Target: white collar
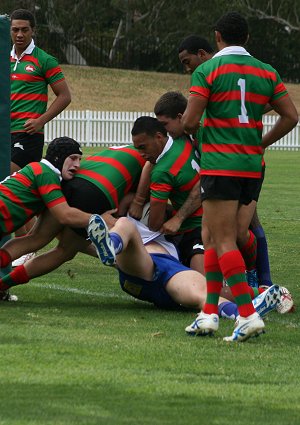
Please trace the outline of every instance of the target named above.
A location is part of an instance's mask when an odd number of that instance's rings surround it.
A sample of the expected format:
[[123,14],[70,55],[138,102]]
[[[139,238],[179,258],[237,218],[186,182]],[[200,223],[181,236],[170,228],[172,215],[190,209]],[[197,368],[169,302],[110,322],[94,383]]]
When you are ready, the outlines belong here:
[[246,55],[251,56],[246,50],[244,47],[238,46],[229,46],[227,47],[226,47],[221,50],[214,55],[213,58],[226,55]]
[[21,55],[20,58],[17,58],[15,47],[15,45],[13,45],[11,52],[11,57],[17,60],[17,61],[21,61],[20,60],[23,56],[27,54],[31,54],[34,48],[35,48],[35,44],[33,38],[30,43]]
[[17,71],[16,70],[18,64],[21,60],[26,54],[31,54],[35,47],[35,44],[33,39],[32,38],[31,42],[20,56],[18,59],[15,48],[15,45],[13,45],[11,52],[11,57],[16,60],[13,70],[13,71]]
[[55,167],[54,166],[52,163],[45,159],[42,159],[40,162],[45,164],[46,165],[53,171],[57,174],[60,180],[62,180],[62,176],[60,170]]
[[163,150],[159,156],[157,157],[156,162],[157,164],[159,161],[163,156],[171,147],[173,143],[173,141],[172,136],[171,138],[169,135],[168,140]]

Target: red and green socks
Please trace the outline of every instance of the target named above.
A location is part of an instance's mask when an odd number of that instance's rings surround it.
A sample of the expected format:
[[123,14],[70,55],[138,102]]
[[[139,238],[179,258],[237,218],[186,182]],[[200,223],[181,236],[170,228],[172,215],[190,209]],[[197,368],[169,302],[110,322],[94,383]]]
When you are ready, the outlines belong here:
[[219,259],[219,264],[222,271],[223,275],[232,291],[232,294],[238,307],[239,314],[243,317],[247,317],[256,312],[252,304],[247,282],[246,283],[245,270],[245,264],[242,256],[239,250],[232,250],[222,255]]
[[14,286],[27,283],[30,280],[24,265],[23,265],[16,267],[13,271],[8,274],[4,276],[0,279],[0,291],[4,291]]
[[218,314],[218,303],[220,294],[223,284],[223,276],[220,268],[218,259],[216,251],[213,249],[207,249],[204,254],[204,265],[205,273],[207,284],[207,295],[206,302],[203,308],[203,312],[207,314]]
[[0,267],[3,268],[7,267],[11,262],[11,257],[9,253],[4,249],[0,249]]

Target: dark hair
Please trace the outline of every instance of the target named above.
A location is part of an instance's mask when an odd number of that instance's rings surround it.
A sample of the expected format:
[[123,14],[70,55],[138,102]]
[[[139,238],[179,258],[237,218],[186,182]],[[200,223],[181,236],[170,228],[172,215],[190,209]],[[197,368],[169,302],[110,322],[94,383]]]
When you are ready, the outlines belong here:
[[82,151],[78,142],[71,138],[65,136],[63,137],[59,137],[50,142],[46,152],[45,159],[49,161],[53,166],[62,171],[63,165],[66,158],[71,155],[77,154],[82,155]]
[[154,107],[154,112],[156,116],[164,115],[165,116],[174,119],[179,115],[177,114],[183,114],[186,108],[187,104],[187,99],[182,93],[174,91],[170,91],[162,95],[156,103]]
[[142,116],[135,120],[133,127],[131,131],[131,135],[133,136],[138,135],[144,133],[148,135],[154,137],[157,132],[161,133],[165,136],[167,137],[167,132],[163,124],[159,122],[156,118],[148,116]]
[[213,53],[213,49],[209,42],[207,40],[196,35],[191,35],[182,40],[181,42],[178,49],[178,53],[180,53],[186,49],[188,53],[196,55],[200,49],[204,50],[208,53]]
[[223,41],[231,45],[243,45],[247,42],[248,34],[249,34],[247,21],[244,17],[237,12],[229,12],[220,18],[215,25],[214,30],[219,31],[222,37]]
[[17,9],[12,12],[10,19],[11,21],[14,20],[25,20],[29,21],[31,28],[35,28],[36,24],[34,15],[28,10],[24,9]]

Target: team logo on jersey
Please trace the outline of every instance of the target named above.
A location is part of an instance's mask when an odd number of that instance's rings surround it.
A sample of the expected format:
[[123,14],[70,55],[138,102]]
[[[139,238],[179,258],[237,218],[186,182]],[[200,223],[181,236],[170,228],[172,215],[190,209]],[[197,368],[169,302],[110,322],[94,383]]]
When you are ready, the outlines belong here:
[[25,68],[26,71],[29,72],[34,72],[35,68],[33,65],[27,65]]

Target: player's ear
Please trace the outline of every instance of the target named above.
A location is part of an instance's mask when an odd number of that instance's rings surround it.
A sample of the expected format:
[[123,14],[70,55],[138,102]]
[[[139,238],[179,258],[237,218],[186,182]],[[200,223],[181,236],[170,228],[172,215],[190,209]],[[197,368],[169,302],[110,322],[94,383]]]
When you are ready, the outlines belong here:
[[220,32],[216,30],[215,31],[215,37],[216,43],[220,43],[222,41],[222,37]]

